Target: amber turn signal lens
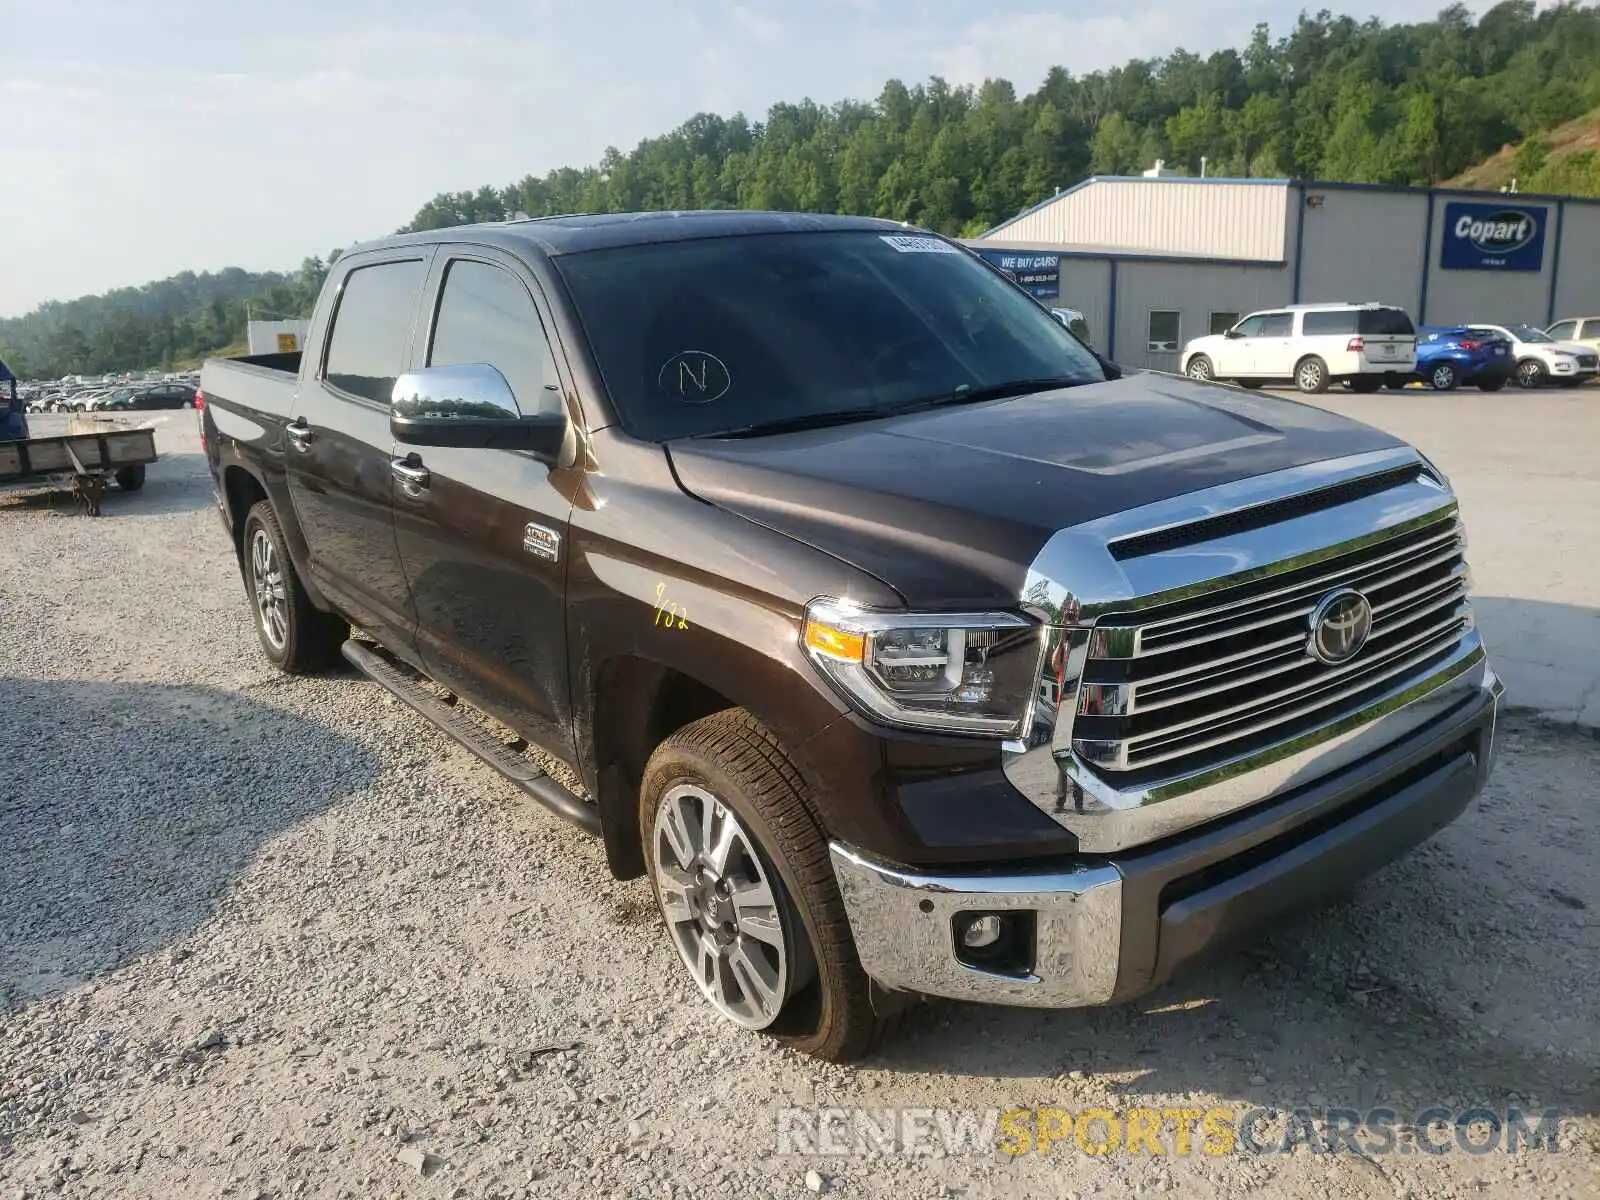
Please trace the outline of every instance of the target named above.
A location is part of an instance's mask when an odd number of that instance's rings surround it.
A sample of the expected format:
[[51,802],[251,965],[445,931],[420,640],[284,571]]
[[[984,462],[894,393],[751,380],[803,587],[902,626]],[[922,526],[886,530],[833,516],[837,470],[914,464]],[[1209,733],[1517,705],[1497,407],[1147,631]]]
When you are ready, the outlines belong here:
[[804,629],[804,642],[811,650],[828,657],[850,662],[861,662],[864,656],[866,639],[864,634],[843,630],[808,617]]

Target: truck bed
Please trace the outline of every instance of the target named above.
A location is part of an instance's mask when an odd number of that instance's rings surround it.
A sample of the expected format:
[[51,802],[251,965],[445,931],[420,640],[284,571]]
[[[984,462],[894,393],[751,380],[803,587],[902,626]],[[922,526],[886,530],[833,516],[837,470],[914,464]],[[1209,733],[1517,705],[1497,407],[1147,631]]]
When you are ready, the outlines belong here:
[[299,351],[232,358],[214,358],[206,360],[202,368],[200,389],[210,403],[221,401],[287,420],[295,398],[302,355]]

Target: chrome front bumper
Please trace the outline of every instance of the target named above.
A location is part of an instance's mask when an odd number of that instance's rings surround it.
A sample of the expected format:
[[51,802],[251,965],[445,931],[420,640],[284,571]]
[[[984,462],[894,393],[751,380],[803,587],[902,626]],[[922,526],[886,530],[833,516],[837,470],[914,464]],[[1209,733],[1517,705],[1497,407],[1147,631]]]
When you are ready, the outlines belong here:
[[[1088,1007],[1127,999],[1165,980],[1179,963],[1283,910],[1300,906],[1396,858],[1455,818],[1481,789],[1492,765],[1501,682],[1487,667],[1474,690],[1431,724],[1344,769],[1291,790],[1257,807],[1160,845],[1115,858],[1087,858],[1039,871],[923,872],[882,861],[838,842],[831,846],[832,861],[863,969],[885,988],[963,1000],[1035,1007]],[[1029,969],[1008,973],[975,967],[957,957],[955,919],[962,913],[1031,914],[1035,932]],[[1247,864],[1230,871],[1230,858]]]

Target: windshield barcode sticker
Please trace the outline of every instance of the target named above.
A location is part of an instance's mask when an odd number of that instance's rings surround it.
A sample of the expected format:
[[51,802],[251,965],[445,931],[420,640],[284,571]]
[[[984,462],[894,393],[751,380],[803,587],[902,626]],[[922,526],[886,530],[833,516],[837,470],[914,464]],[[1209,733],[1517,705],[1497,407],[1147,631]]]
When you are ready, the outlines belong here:
[[937,238],[922,236],[898,235],[880,235],[882,240],[901,253],[939,253],[960,254],[958,248]]

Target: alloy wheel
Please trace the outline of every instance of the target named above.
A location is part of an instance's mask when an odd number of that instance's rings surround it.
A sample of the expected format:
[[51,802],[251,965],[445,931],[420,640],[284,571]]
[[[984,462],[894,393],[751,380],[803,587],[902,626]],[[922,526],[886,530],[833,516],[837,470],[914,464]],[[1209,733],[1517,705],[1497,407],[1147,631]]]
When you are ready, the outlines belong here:
[[1322,377],[1322,368],[1314,362],[1308,362],[1301,365],[1299,369],[1297,383],[1303,391],[1314,391],[1320,386]]
[[1211,365],[1207,359],[1200,357],[1190,363],[1187,372],[1190,378],[1201,381],[1210,381],[1212,377]]
[[279,651],[286,646],[288,635],[288,604],[287,585],[275,546],[265,530],[257,528],[252,536],[250,554],[252,587],[263,632],[272,646]]
[[1431,376],[1431,384],[1435,390],[1452,390],[1456,384],[1456,375],[1454,369],[1447,365],[1440,365],[1435,368]]
[[699,785],[684,783],[669,788],[658,805],[654,823],[653,879],[672,941],[706,999],[726,1017],[747,1029],[760,1030],[774,1023],[783,1007],[791,980],[788,930],[776,883],[751,837],[731,808]]

